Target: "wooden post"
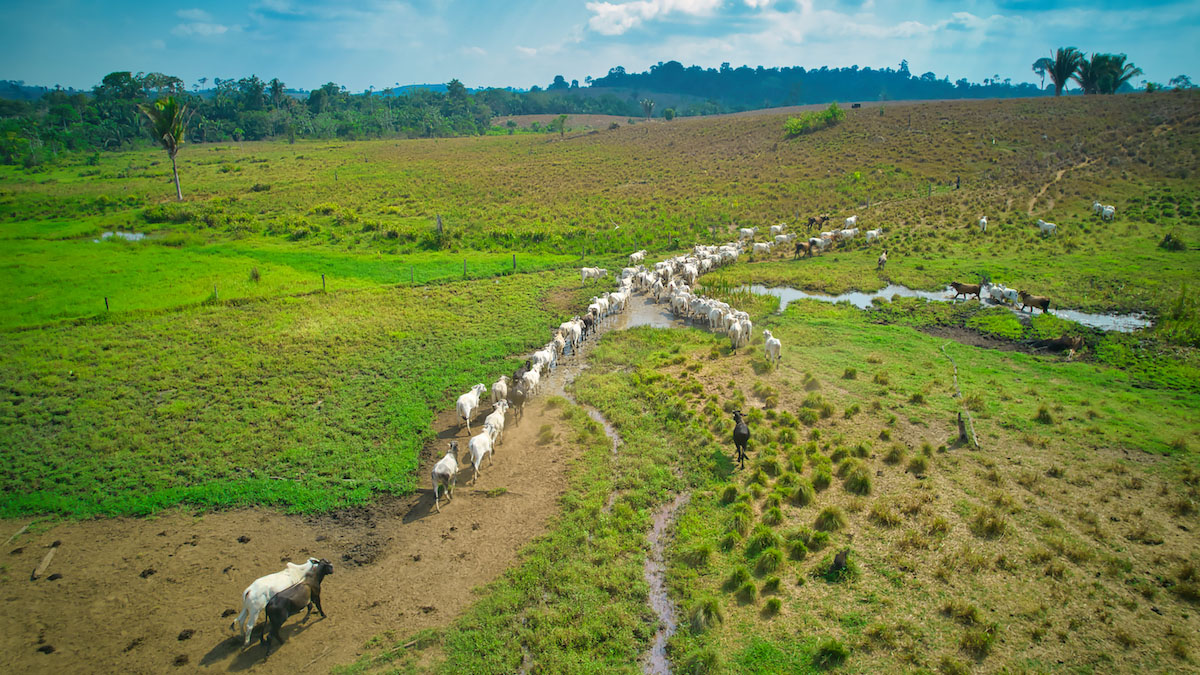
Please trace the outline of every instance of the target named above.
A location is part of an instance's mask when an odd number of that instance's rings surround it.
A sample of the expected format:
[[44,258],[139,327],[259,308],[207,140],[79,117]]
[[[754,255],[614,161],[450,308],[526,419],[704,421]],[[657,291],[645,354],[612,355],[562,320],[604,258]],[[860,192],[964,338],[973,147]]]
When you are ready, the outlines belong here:
[[213,293],[214,299],[215,300],[219,299],[217,287],[215,284]]
[[416,285],[415,284],[415,275],[413,266],[410,265],[410,284]]
[[442,219],[439,213],[436,217],[437,221],[437,231],[439,235],[442,235],[443,231]]
[[104,300],[105,304],[106,312],[109,311],[109,302],[107,297],[105,297]]
[[514,272],[515,272],[517,268],[515,252],[512,256],[512,267]]
[[958,412],[957,422],[959,434],[958,442],[965,443],[969,441],[964,421],[962,411]]
[[465,279],[467,276],[467,261],[464,257],[463,264],[463,278]]
[[324,293],[326,290],[326,285],[325,274],[321,274],[322,284],[322,289]]

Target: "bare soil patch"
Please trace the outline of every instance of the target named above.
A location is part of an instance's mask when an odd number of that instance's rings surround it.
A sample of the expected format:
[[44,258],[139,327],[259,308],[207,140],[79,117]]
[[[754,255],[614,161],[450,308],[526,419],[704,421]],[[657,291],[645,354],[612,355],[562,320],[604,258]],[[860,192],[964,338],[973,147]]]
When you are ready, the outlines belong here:
[[[485,464],[477,486],[468,486],[473,470],[462,470],[453,501],[434,514],[431,488],[371,506],[312,516],[287,515],[260,508],[197,515],[173,510],[147,519],[124,518],[64,523],[14,539],[0,553],[4,572],[0,585],[8,609],[0,619],[0,645],[6,672],[101,672],[160,673],[175,670],[255,671],[265,673],[322,670],[354,660],[368,638],[389,629],[399,635],[446,625],[475,599],[474,589],[491,581],[514,562],[520,547],[545,530],[565,486],[570,452],[546,456],[534,442],[541,424],[560,425],[558,415],[544,415],[544,397],[528,405],[525,419],[517,426],[511,418],[492,466]],[[256,639],[246,651],[228,628],[240,605],[240,592],[257,577],[283,569],[284,561],[302,561],[310,556],[329,558],[336,570],[323,584],[323,604],[329,618],[292,619],[283,629],[284,645],[275,647],[268,661]],[[448,410],[436,419],[437,439],[423,450],[421,476],[425,477],[451,437],[460,440],[460,462],[467,462],[466,433]],[[33,582],[29,576],[55,541],[62,542],[45,575]],[[1,531],[7,536],[26,523],[6,520]]]

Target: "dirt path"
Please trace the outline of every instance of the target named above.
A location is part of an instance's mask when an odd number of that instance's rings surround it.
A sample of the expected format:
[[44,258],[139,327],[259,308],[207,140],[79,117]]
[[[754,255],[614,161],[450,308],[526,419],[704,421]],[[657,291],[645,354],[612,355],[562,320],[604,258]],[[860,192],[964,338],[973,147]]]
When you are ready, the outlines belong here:
[[[1043,185],[1036,195],[1030,198],[1027,209],[1027,214],[1032,215],[1034,207],[1038,199],[1040,199],[1051,186],[1060,181],[1067,171],[1080,169],[1094,163],[1096,159],[1086,159],[1083,162],[1058,170],[1052,180]],[[1055,201],[1051,199],[1046,209],[1052,209]]]
[[[62,524],[35,535],[22,535],[0,552],[5,572],[1,586],[7,609],[0,621],[0,651],[5,672],[92,672],[163,673],[179,665],[181,671],[321,672],[354,659],[368,638],[389,629],[398,637],[426,628],[445,625],[474,601],[472,589],[492,580],[514,563],[518,549],[545,529],[564,487],[569,454],[547,455],[533,441],[541,424],[558,425],[558,415],[544,415],[544,397],[529,404],[524,421],[514,427],[511,419],[493,466],[486,465],[476,487],[468,486],[471,468],[462,471],[454,500],[435,515],[428,486],[408,498],[388,499],[376,506],[311,517],[289,516],[263,509],[248,509],[197,516],[173,511],[150,519],[114,519]],[[243,652],[229,630],[230,612],[240,608],[240,593],[255,577],[281,569],[285,560],[301,561],[310,556],[329,558],[336,570],[322,585],[327,619],[292,620],[282,632],[286,642],[265,662],[259,644]],[[441,458],[446,438],[457,437],[464,449],[466,437],[448,411],[437,419],[438,440],[425,449],[420,475],[425,486],[432,457]],[[54,540],[63,542],[46,574],[61,573],[61,579],[30,581],[29,575]],[[24,523],[6,520],[1,531],[6,538]]]

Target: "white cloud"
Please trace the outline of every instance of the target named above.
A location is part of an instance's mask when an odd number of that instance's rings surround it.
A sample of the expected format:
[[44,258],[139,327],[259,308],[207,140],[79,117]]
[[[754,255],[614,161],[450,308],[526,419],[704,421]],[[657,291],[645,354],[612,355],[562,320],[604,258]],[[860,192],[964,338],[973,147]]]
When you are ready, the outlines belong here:
[[181,36],[192,36],[209,37],[221,35],[229,31],[230,27],[225,25],[205,22],[194,22],[190,23],[176,25],[171,31],[173,34]]
[[744,4],[749,7],[753,9],[764,9],[775,0],[744,0]]
[[524,56],[530,57],[535,56],[539,51],[535,48],[527,47],[519,45],[516,45],[515,48],[517,52]]
[[179,18],[193,22],[211,22],[212,18],[210,14],[204,10],[196,8],[179,10],[175,13]]
[[[629,2],[618,3],[606,2],[587,2],[586,9],[594,14],[588,21],[588,25],[592,30],[605,35],[620,35],[644,22],[676,13],[692,16],[707,16],[722,5],[722,0],[634,0]],[[764,0],[747,0],[748,4]]]
[[468,47],[463,47],[462,52],[469,56],[486,56],[487,52],[482,48],[478,46],[466,46]]
[[162,50],[166,48],[165,40],[159,39],[153,39],[150,43],[150,48],[158,50]]

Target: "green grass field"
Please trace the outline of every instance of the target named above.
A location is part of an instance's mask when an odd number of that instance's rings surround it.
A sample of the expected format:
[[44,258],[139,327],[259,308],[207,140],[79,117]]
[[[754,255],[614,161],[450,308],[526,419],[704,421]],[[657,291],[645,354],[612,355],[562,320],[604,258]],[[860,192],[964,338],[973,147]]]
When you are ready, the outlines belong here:
[[[701,281],[755,316],[755,341],[733,356],[725,339],[697,330],[636,330],[606,336],[573,386],[574,398],[603,412],[625,440],[615,462],[598,426],[565,401],[555,407],[581,451],[549,531],[446,629],[403,639],[377,637],[349,671],[515,672],[528,660],[546,672],[633,672],[656,629],[642,574],[650,515],[675,492],[691,492],[669,552],[668,582],[683,621],[669,654],[679,672],[801,672],[842,666],[855,672],[1057,670],[1060,660],[1090,671],[1186,670],[1196,663],[1197,476],[1200,472],[1200,305],[1194,299],[1199,269],[1200,93],[941,103],[852,111],[840,126],[786,141],[778,113],[681,120],[559,137],[523,135],[431,140],[189,146],[180,154],[185,203],[173,203],[167,158],[149,151],[74,158],[34,171],[0,166],[0,351],[0,516],[139,516],[177,505],[200,510],[259,504],[307,514],[411,492],[432,418],[472,384],[508,371],[603,285],[580,287],[579,264],[619,268],[632,250],[650,248],[648,261],[733,236],[735,228],[859,214],[860,229],[883,227],[890,260],[885,273],[874,272],[878,246],[857,244],[808,260],[744,260]],[[898,283],[930,290],[983,276],[1053,298],[1055,307],[1150,312],[1156,328],[1130,335],[1096,333],[1048,316],[1022,323],[1005,310],[903,299],[870,311],[801,301],[777,316],[775,299],[732,290],[748,281],[834,292]],[[1077,332],[1088,339],[1075,358],[982,348],[932,334],[940,329],[1011,342]],[[729,459],[730,410],[746,410],[754,432],[750,467],[736,473]],[[770,370],[761,354],[765,326],[785,342],[783,364]],[[981,450],[956,444],[955,415],[970,410]],[[1089,213],[1093,198],[1118,206],[1117,222],[1104,224]],[[140,242],[92,241],[114,229],[148,234]],[[1035,218],[1058,222],[1057,236],[1037,236]],[[955,398],[949,354],[956,360],[963,399]],[[831,570],[834,553],[849,549],[847,569]]]

